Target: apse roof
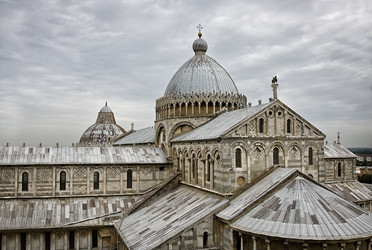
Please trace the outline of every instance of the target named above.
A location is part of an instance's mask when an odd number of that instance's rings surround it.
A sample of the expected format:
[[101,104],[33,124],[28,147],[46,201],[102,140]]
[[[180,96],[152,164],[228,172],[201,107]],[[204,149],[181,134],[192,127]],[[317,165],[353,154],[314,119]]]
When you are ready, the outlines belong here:
[[[230,226],[236,230],[242,231],[253,234],[290,239],[313,240],[345,240],[368,237],[372,237],[372,215],[368,212],[360,208],[356,205],[346,200],[299,172],[290,169],[278,168],[257,183],[253,185],[235,199],[231,201],[229,206],[217,215],[220,218],[232,220]],[[231,215],[228,213],[239,210],[241,212]],[[250,198],[253,194],[257,197]],[[266,185],[266,194],[264,191],[265,187]]]
[[195,55],[179,68],[170,81],[165,91],[164,95],[173,94],[209,93],[218,92],[238,94],[238,91],[234,82],[229,74],[219,63],[209,56],[205,55],[208,46],[205,40],[201,38],[201,33],[199,33],[199,38],[194,41],[193,48]]

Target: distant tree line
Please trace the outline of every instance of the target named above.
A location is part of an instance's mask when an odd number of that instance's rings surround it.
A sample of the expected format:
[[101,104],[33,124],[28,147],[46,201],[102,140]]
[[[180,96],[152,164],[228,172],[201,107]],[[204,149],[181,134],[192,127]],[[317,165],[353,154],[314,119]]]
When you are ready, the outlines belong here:
[[372,154],[372,148],[348,148],[352,153],[357,154]]
[[362,183],[368,183],[372,184],[372,174],[365,174],[361,176],[359,176],[358,181]]

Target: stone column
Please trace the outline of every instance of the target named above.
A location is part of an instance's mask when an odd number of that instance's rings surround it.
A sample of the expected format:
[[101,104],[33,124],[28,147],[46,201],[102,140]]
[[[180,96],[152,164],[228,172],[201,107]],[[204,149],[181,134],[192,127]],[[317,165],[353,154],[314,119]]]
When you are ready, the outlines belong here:
[[57,180],[58,176],[56,176],[56,169],[54,165],[52,169],[52,174],[53,178],[52,181],[52,186],[53,190],[52,191],[52,195],[55,196],[56,192],[56,178]]
[[18,167],[15,167],[15,198],[19,197],[18,196],[18,190],[19,184],[18,186],[19,175],[19,171]]
[[[86,183],[87,190],[87,194],[91,193],[90,192],[90,168],[88,165],[86,172],[87,170],[86,174],[86,178],[87,184]],[[72,185],[72,178],[71,179],[71,193],[73,188]],[[73,167],[71,167],[71,174],[73,170]],[[72,173],[71,176],[72,177]]]
[[188,103],[185,103],[185,114],[187,117],[188,113]]
[[107,168],[105,165],[103,168],[103,184],[104,188],[103,193],[106,194],[107,190]]
[[206,103],[206,114],[208,114],[208,100]]
[[308,248],[308,243],[304,243],[303,246],[303,250],[307,250]]
[[140,188],[140,174],[139,167],[137,167],[136,170],[136,174],[137,188],[137,192],[139,192]]
[[267,250],[271,250],[271,241],[269,239],[265,239],[266,247]]
[[251,181],[251,170],[250,161],[250,157],[247,153],[247,161],[246,159],[247,163],[247,182],[250,183]]
[[356,250],[360,250],[361,242],[362,241],[357,241],[359,242],[354,243],[355,249]]
[[241,249],[244,249],[244,244],[243,246],[244,242],[242,233],[239,233],[240,241]]
[[215,115],[215,102],[213,102],[213,115]]
[[201,102],[198,102],[198,115],[202,114],[201,113]]
[[37,178],[37,170],[35,166],[33,169],[33,181],[31,182],[32,186],[33,196],[36,196]]
[[255,236],[252,236],[253,248],[253,250],[257,250],[257,240]]
[[214,165],[215,161],[213,160],[211,160],[210,165],[210,188],[213,189],[214,187]]

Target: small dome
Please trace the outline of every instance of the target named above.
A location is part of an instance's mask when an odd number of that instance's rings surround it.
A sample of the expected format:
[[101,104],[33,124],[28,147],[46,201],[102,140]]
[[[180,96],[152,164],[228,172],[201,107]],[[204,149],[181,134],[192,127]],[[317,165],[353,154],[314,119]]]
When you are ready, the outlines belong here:
[[112,110],[107,106],[107,102],[106,102],[104,107],[102,108],[101,108],[100,112],[108,112],[112,113]]
[[106,146],[112,145],[115,140],[120,136],[126,133],[126,132],[121,126],[117,125],[115,119],[114,114],[111,109],[107,105],[107,101],[105,105],[99,112],[97,118],[96,123],[90,126],[82,135],[78,144],[80,146],[99,146],[108,145]]
[[193,49],[195,53],[200,52],[205,53],[207,51],[208,47],[207,42],[203,39],[201,37],[197,39],[196,39],[193,44]]

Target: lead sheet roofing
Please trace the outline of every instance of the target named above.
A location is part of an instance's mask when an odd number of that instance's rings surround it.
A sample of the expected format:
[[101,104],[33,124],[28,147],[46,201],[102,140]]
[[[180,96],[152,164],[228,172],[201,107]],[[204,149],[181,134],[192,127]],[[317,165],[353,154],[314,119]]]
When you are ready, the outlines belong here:
[[357,156],[351,152],[351,151],[342,145],[342,144],[335,143],[333,144],[325,144],[324,147],[324,157],[327,158],[357,158]]
[[366,186],[361,183],[357,181],[348,181],[346,182],[326,183],[325,186],[345,199],[351,201],[355,202],[366,201],[372,201],[372,190],[369,190]]
[[[231,228],[249,233],[274,237],[307,240],[344,240],[368,237],[372,237],[372,215],[368,212],[349,202],[318,184],[305,178],[302,174],[297,174],[286,181],[271,194],[262,201],[256,203],[254,207],[249,209],[230,224]],[[278,174],[275,170],[271,175]],[[221,213],[226,213],[226,209]]]
[[191,187],[183,186],[179,187],[164,195],[152,204],[137,210],[124,219],[119,230],[119,234],[126,244],[129,249],[155,249],[174,237],[180,234],[184,231],[192,227],[193,225],[207,216],[212,214],[223,207],[228,201],[213,194],[195,189]]
[[162,149],[154,146],[149,146],[144,146],[107,147],[60,147],[14,146],[0,146],[0,165],[11,165],[54,164],[123,164],[136,163],[140,164],[161,163],[167,163],[166,155]]
[[115,142],[114,145],[124,145],[143,144],[154,143],[155,141],[155,132],[153,127],[150,127],[142,129],[133,131],[132,133],[128,132],[128,134],[123,137]]
[[86,197],[68,198],[12,199],[0,199],[0,230],[39,229],[67,227],[73,224],[82,224],[86,226],[100,226],[102,222],[101,218],[114,214],[128,211],[128,208],[138,199],[134,196],[112,196],[110,197]]
[[274,102],[268,103],[236,110],[223,113],[218,116],[210,121],[198,127],[192,131],[188,133],[179,136],[173,139],[172,142],[183,141],[190,141],[199,140],[214,139],[218,138],[238,124],[244,120],[249,118],[261,111],[267,107]]

